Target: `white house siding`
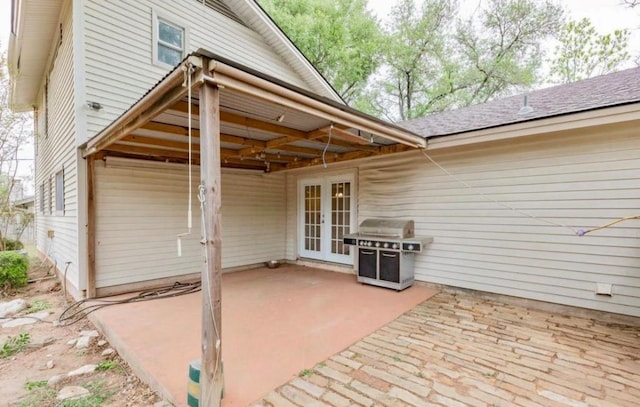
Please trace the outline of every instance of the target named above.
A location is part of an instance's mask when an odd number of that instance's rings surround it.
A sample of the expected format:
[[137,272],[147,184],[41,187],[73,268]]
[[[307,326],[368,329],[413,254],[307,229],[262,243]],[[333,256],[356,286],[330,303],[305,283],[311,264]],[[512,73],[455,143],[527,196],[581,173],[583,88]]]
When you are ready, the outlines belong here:
[[[640,316],[640,221],[633,220],[580,237],[568,229],[546,223],[551,222],[586,229],[607,223],[618,218],[640,213],[640,141],[635,130],[611,129],[552,136],[524,141],[431,151],[430,155],[449,171],[475,188],[470,190],[427,161],[421,153],[413,152],[343,164],[343,168],[358,166],[358,223],[368,217],[396,217],[416,220],[416,234],[431,236],[435,239],[416,259],[416,276],[418,280],[630,315]],[[296,224],[288,226],[287,258],[296,258]],[[596,283],[613,283],[613,297],[595,296]],[[493,199],[534,216],[537,220],[489,201]],[[289,188],[295,188],[294,180],[308,172],[290,174]],[[288,190],[288,206],[295,205],[296,195]]]
[[263,40],[259,34],[229,18],[193,0],[179,0],[171,1],[149,0],[132,1],[118,0],[105,1],[99,0],[86,0],[84,4],[84,44],[86,101],[99,102],[103,107],[100,111],[88,111],[87,138],[95,135],[128,108],[169,71],[170,67],[152,64],[152,11],[163,13],[177,24],[184,24],[188,30],[188,52],[202,48],[303,88],[308,88],[302,78]]
[[[193,171],[193,234],[182,239],[182,257],[178,257],[176,235],[187,232],[188,182],[188,172],[185,166],[167,165],[154,168],[135,168],[128,163],[116,165],[99,161],[96,165],[96,270],[96,284],[98,288],[184,275],[201,272],[203,262],[200,239],[201,213],[197,196],[200,170],[196,167]],[[222,177],[222,226],[223,230],[222,267],[227,268],[253,264],[284,257],[285,204],[284,191],[284,174],[269,175],[258,173],[224,171]]]
[[[79,287],[77,239],[77,197],[75,136],[74,109],[73,47],[72,16],[70,10],[65,10],[62,19],[62,41],[57,51],[56,57],[49,68],[48,117],[45,113],[44,100],[44,91],[41,89],[40,104],[37,117],[37,159],[36,188],[36,240],[38,249],[44,254],[48,254],[52,262],[63,272],[69,262],[67,273],[68,280],[78,289]],[[64,168],[64,213],[55,212],[55,174]],[[45,209],[41,211],[39,190],[43,183],[45,187]],[[54,238],[47,237],[48,231],[53,231]],[[45,131],[45,120],[48,120],[48,132]]]

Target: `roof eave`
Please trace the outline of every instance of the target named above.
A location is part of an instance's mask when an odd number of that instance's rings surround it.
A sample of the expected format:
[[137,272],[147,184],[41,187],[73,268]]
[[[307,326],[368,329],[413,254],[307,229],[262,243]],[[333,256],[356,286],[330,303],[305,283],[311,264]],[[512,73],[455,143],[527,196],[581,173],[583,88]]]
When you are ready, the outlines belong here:
[[[316,82],[315,93],[322,94],[331,95],[331,99],[339,103],[346,105],[345,101],[331,85],[310,62],[291,40],[255,0],[245,0],[245,3],[254,15],[259,17],[261,24],[268,30],[269,34],[278,41],[286,45],[288,51],[294,56],[302,68],[308,71]],[[233,8],[233,2],[229,2],[229,6]],[[320,92],[321,88],[325,92]]]
[[582,129],[590,127],[640,121],[640,102],[635,102],[603,107],[582,111],[507,124],[457,133],[428,137],[428,149],[436,149],[456,147],[530,136],[548,134],[565,131]]
[[[39,86],[46,69],[46,64],[42,61],[48,61],[51,53],[51,45],[63,5],[63,0],[15,0],[13,4],[13,12],[11,24],[12,30],[9,41],[8,58],[8,67],[10,76],[9,103],[11,109],[17,112],[30,111],[37,103]],[[31,18],[37,19],[38,31],[32,28]]]

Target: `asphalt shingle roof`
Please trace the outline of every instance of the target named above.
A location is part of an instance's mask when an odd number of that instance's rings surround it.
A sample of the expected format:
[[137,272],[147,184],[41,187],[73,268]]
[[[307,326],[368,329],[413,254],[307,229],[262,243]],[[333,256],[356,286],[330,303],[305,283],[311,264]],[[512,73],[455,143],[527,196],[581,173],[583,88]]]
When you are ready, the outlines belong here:
[[[425,137],[450,135],[532,120],[636,102],[640,102],[640,67],[638,67],[573,83],[551,87],[454,110],[437,113],[421,118],[398,123],[398,125]],[[526,114],[517,114],[523,106],[525,94],[528,99],[528,105],[534,110]]]

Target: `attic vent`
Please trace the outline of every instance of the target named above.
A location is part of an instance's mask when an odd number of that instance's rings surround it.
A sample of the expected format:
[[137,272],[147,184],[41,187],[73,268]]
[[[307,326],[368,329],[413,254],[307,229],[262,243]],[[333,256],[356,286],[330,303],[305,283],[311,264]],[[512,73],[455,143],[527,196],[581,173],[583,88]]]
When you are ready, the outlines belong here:
[[198,2],[214,10],[223,15],[244,26],[244,22],[225,4],[220,0],[195,0]]
[[533,107],[529,106],[528,103],[528,95],[524,95],[523,101],[523,105],[520,110],[519,109],[518,115],[525,115],[533,112],[534,111]]

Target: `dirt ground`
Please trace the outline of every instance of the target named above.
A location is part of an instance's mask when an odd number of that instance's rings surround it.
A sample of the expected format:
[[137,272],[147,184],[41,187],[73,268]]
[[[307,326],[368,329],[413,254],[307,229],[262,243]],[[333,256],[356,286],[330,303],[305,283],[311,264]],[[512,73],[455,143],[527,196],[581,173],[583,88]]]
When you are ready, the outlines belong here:
[[[159,397],[135,376],[124,361],[116,353],[102,357],[103,350],[110,348],[108,342],[99,346],[98,342],[106,340],[101,336],[95,338],[87,349],[78,349],[68,342],[81,336],[81,331],[95,330],[94,326],[85,318],[71,326],[57,326],[53,323],[73,301],[69,297],[65,302],[60,281],[50,276],[46,267],[41,266],[38,260],[32,260],[32,266],[29,277],[33,281],[26,287],[10,293],[0,291],[0,301],[10,301],[17,298],[22,298],[34,308],[44,308],[51,313],[42,321],[32,324],[9,328],[0,328],[0,350],[10,337],[16,338],[22,333],[28,333],[30,339],[25,349],[8,357],[0,358],[0,406],[39,407],[57,406],[72,407],[111,407],[152,406],[159,401]],[[55,400],[59,390],[65,386],[81,386],[92,392],[86,399],[63,403]],[[98,365],[98,370],[88,374],[66,378],[67,373],[88,364]],[[56,374],[64,377],[60,382],[53,385],[47,385],[47,381]],[[7,321],[0,319],[0,326]],[[26,310],[16,316],[24,315]]]

